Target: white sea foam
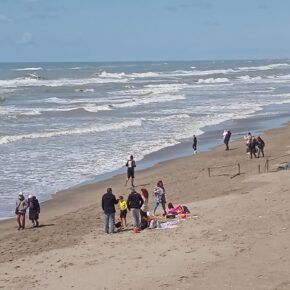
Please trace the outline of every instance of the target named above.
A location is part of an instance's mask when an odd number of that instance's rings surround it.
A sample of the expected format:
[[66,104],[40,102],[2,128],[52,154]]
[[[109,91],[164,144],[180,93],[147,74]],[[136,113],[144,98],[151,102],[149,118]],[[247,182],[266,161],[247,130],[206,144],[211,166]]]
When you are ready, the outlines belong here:
[[87,127],[80,128],[76,128],[64,130],[54,131],[42,132],[38,132],[29,134],[17,135],[8,135],[0,137],[0,144],[4,144],[8,143],[15,142],[26,139],[31,139],[48,138],[72,135],[90,134],[95,133],[107,131],[118,130],[124,129],[130,127],[138,127],[142,125],[142,119],[136,119],[134,120],[128,120],[116,123],[106,124],[98,124]]
[[12,69],[15,71],[36,71],[43,70],[43,68],[41,67],[26,67],[28,68],[24,68]]
[[290,64],[286,63],[281,63],[279,64],[273,64],[260,66],[244,67],[239,67],[238,70],[241,71],[261,71],[275,69],[280,69],[290,67]]
[[89,84],[95,84],[116,83],[124,83],[128,82],[128,79],[124,79],[108,78],[104,79],[98,78],[74,79],[67,79],[49,80],[39,79],[27,77],[23,78],[19,78],[8,80],[0,80],[0,87],[6,88],[23,87],[39,87],[43,86],[50,87],[75,86],[79,86]]
[[206,79],[200,79],[198,80],[198,84],[210,84],[221,83],[225,83],[229,82],[229,79],[227,78],[210,78]]
[[240,76],[236,78],[242,81],[249,82],[253,82],[257,81],[262,80],[262,77],[259,76],[255,77],[251,77],[248,75],[243,75],[245,76]]

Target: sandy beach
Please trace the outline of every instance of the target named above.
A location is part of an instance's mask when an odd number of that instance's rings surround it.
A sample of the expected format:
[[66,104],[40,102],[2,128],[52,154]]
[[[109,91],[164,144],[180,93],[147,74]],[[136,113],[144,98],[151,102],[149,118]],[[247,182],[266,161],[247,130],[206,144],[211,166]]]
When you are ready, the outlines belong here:
[[[224,151],[224,145],[210,151],[191,156],[163,162],[145,170],[137,172],[136,187],[148,187],[152,204],[152,190],[158,180],[163,180],[167,193],[167,202],[186,204],[191,211],[191,218],[181,222],[176,229],[165,230],[149,229],[137,234],[127,231],[108,236],[103,234],[103,218],[100,206],[101,197],[108,186],[113,187],[113,193],[127,197],[129,189],[124,187],[124,175],[119,175],[111,179],[60,192],[42,206],[40,228],[17,231],[15,220],[0,222],[0,288],[9,289],[73,289],[238,289],[290,289],[289,243],[290,197],[290,172],[285,170],[277,171],[278,167],[290,161],[290,155],[270,162],[269,173],[264,173],[266,159],[290,154],[290,123],[281,128],[271,130],[262,135],[266,143],[264,158],[250,160],[247,154],[244,140],[240,139],[230,144],[230,151]],[[209,178],[207,169],[225,165],[233,165],[228,167],[211,169]],[[240,164],[240,174],[236,175],[238,170]]]

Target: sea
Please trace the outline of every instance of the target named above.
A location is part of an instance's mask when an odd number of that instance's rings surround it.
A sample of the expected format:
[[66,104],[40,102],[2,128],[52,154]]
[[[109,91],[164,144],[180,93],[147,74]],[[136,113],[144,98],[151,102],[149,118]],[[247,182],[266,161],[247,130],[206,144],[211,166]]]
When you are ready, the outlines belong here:
[[84,182],[93,182],[97,176],[123,168],[129,155],[133,153],[138,165],[147,155],[165,148],[175,146],[191,138],[193,134],[202,135],[205,129],[229,120],[244,119],[254,116],[281,115],[281,110],[264,110],[276,106],[282,107],[290,102],[290,59],[276,60],[149,62],[31,63],[0,63],[0,220],[13,216],[15,203],[18,192],[23,191],[26,195],[34,194],[42,201],[50,199],[55,192],[72,187]]

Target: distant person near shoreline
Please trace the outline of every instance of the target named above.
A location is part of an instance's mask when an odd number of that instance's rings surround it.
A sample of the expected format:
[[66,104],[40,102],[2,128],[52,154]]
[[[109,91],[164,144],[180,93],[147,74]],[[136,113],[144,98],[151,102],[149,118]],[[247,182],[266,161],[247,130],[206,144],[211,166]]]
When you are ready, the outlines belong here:
[[38,199],[34,196],[33,195],[29,195],[28,201],[29,215],[29,219],[30,219],[32,223],[32,227],[37,227],[39,226],[39,222],[38,222],[40,211],[40,207]]
[[131,186],[134,187],[134,177],[135,179],[134,173],[136,165],[133,155],[132,154],[126,164],[127,170],[127,178],[125,183],[125,187],[126,186],[129,180],[130,178],[131,180]]
[[229,144],[228,146],[230,139],[231,135],[231,131],[227,130],[224,130],[223,135],[223,139],[225,146],[226,144],[226,149],[224,150],[228,151],[229,149]]
[[196,135],[193,135],[193,146],[192,144],[193,150],[193,154],[197,154],[197,139]]
[[18,230],[22,229],[23,231],[25,227],[25,220],[26,212],[28,205],[27,201],[26,201],[23,193],[21,191],[18,195],[18,200],[17,198],[15,212],[17,220],[18,226]]

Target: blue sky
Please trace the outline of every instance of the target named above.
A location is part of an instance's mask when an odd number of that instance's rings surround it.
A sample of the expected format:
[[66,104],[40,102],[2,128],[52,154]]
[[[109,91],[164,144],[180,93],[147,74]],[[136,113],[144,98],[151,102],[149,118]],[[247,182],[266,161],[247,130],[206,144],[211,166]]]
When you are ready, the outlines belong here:
[[0,61],[104,61],[149,60],[188,60],[211,59],[290,58],[290,40],[289,36],[290,20],[290,0],[284,0],[107,0],[0,0]]

